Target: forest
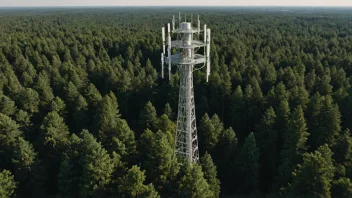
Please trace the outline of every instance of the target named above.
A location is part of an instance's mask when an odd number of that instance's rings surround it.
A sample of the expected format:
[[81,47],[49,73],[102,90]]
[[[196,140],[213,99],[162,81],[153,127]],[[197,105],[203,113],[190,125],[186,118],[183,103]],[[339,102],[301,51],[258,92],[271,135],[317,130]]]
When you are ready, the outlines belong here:
[[[341,8],[293,8],[285,11],[280,8],[177,8],[139,7],[79,8],[36,8],[0,9],[0,197],[93,197],[142,198],[173,197],[196,198],[239,197],[283,197],[336,198],[352,197],[352,79],[352,11]],[[200,161],[196,164],[190,164],[174,156],[179,80],[176,68],[170,80],[161,78],[160,55],[162,51],[161,26],[172,21],[172,15],[178,16],[178,12],[200,15],[200,21],[212,30],[211,53],[211,74],[207,83],[204,70],[194,71],[195,102],[200,154]]]

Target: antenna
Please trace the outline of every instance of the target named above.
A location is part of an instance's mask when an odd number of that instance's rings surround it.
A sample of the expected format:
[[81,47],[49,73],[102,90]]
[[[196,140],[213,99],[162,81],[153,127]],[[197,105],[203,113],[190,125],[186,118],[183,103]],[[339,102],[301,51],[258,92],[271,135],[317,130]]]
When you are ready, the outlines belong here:
[[198,28],[197,26],[198,30],[198,36],[200,33],[200,25],[199,14],[198,16]]
[[[193,76],[193,72],[206,66],[206,78],[207,82],[210,74],[210,31],[205,24],[204,27],[203,40],[195,40],[193,35],[198,33],[198,38],[200,38],[200,31],[201,33],[199,15],[198,16],[198,24],[197,28],[192,27],[193,15],[191,15],[191,22],[187,22],[185,13],[185,22],[181,22],[181,15],[179,12],[179,28],[171,32],[170,29],[170,25],[168,22],[168,56],[163,55],[166,60],[161,60],[167,62],[168,62],[169,74],[169,78],[170,80],[172,66],[177,66],[180,80],[179,91],[179,95],[178,112],[176,132],[175,143],[175,156],[181,156],[186,158],[190,163],[197,163],[199,159],[197,132],[194,95]],[[197,54],[196,51],[200,48],[204,48],[204,54]],[[179,40],[171,41],[171,34],[178,34],[173,37]],[[171,55],[171,50],[173,47],[177,53]]]
[[162,79],[164,79],[164,55],[165,54],[161,53],[161,65],[162,75]]
[[[206,28],[206,24],[204,24],[204,30],[203,28],[204,34],[204,43],[205,45],[207,40],[206,33],[207,33]],[[206,49],[204,49],[204,57],[206,57]]]
[[181,25],[181,15],[179,11],[179,29]]
[[210,74],[210,36],[211,32],[210,34],[210,29],[207,29],[207,48],[206,46],[207,50],[207,62],[206,60],[207,64],[206,77],[206,82],[208,82],[208,78]]
[[170,32],[171,34],[170,29],[170,23],[168,23],[168,56],[169,62],[168,66],[169,70],[169,80],[171,80],[171,37]]
[[162,28],[162,39],[163,49],[163,53],[161,53],[161,66],[162,74],[162,78],[164,78],[164,63],[165,47],[165,29],[163,25]]
[[175,31],[175,17],[173,15],[172,26],[172,31]]

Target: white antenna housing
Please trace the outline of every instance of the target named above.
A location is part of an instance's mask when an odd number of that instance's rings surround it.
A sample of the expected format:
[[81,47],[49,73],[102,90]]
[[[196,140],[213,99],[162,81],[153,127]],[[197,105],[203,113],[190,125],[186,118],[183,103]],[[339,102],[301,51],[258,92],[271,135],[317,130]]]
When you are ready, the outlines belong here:
[[169,76],[169,80],[171,80],[171,37],[170,32],[171,34],[170,29],[170,23],[168,23],[168,58],[169,64],[168,62]]
[[162,79],[164,79],[164,53],[161,53],[161,65],[162,75]]
[[200,25],[199,14],[198,16],[198,28],[197,26],[198,30],[198,36],[200,33]]
[[162,38],[163,50],[163,54],[165,54],[165,29],[163,25],[162,30]]
[[161,53],[161,66],[162,74],[162,78],[164,78],[164,63],[165,47],[165,29],[163,25],[162,28],[162,39],[163,49],[163,53]]
[[[204,26],[204,44],[208,43],[207,42],[207,37],[206,32],[207,34],[206,23]],[[206,56],[206,49],[204,49],[204,56]]]
[[179,29],[181,25],[181,15],[179,11]]
[[173,15],[172,26],[172,30],[174,33],[175,29],[175,17]]
[[210,38],[211,32],[210,34],[210,29],[207,29],[207,57],[206,55],[207,62],[206,60],[207,64],[206,76],[206,80],[208,83],[208,78],[210,74]]

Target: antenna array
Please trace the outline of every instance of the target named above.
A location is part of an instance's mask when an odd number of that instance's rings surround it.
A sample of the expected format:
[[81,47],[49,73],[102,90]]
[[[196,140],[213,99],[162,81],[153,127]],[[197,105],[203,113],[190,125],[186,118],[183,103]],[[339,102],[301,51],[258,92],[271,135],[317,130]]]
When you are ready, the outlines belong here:
[[[166,62],[169,73],[169,81],[171,77],[172,66],[177,66],[180,78],[178,113],[175,143],[175,155],[187,158],[189,162],[198,162],[199,158],[195,111],[193,80],[193,72],[206,66],[206,80],[208,83],[208,78],[210,74],[210,28],[209,30],[205,24],[202,31],[199,16],[197,21],[198,23],[196,29],[192,25],[193,18],[191,15],[191,22],[187,22],[185,14],[185,22],[181,22],[181,14],[179,13],[178,27],[175,29],[175,18],[173,15],[172,24],[172,32],[170,29],[170,23],[167,24],[167,57],[165,50],[165,29],[163,25],[162,30],[163,53],[161,53],[161,75],[164,79],[164,68]],[[204,54],[195,53],[202,47],[204,51]],[[175,48],[176,54],[170,51]],[[200,40],[202,34],[204,40]],[[172,41],[171,36],[176,39]],[[195,36],[198,40],[194,40]]]

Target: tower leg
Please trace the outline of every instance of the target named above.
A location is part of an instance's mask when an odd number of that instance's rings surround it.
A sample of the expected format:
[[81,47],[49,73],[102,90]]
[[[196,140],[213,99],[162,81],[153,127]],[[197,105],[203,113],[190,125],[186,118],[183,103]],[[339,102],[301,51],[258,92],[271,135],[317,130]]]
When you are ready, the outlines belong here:
[[176,132],[175,147],[175,155],[186,158],[190,162],[197,163],[199,159],[198,145],[196,124],[195,111],[194,95],[193,82],[193,65],[180,65],[179,68],[180,79],[178,111],[177,126]]

